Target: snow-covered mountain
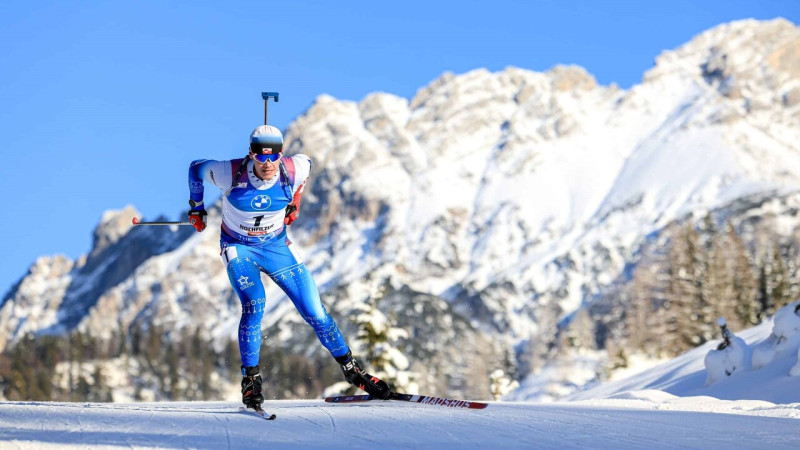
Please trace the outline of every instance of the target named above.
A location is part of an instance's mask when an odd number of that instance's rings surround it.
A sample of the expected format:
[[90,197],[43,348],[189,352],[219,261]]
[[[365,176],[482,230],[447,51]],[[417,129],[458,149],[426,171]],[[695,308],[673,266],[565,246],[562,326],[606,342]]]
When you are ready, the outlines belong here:
[[[314,160],[310,189],[306,190],[301,219],[292,229],[293,241],[302,248],[331,312],[340,321],[378,285],[391,286],[394,310],[403,311],[404,327],[415,327],[410,352],[466,354],[483,352],[484,365],[502,364],[504,350],[539,333],[545,308],[565,317],[626,277],[647,237],[678,218],[710,211],[730,210],[739,218],[765,208],[780,219],[781,232],[792,233],[799,224],[800,174],[800,30],[784,19],[763,22],[748,20],[718,26],[657,57],[655,66],[630,90],[598,85],[591,75],[577,66],[558,66],[542,74],[512,67],[495,73],[480,69],[462,75],[444,74],[409,99],[377,92],[357,103],[321,96],[285,130],[287,152],[309,154]],[[132,208],[104,214],[90,255],[75,262],[61,256],[40,258],[4,298],[0,311],[0,347],[30,332],[59,332],[77,327],[103,337],[109,324],[155,323],[172,331],[200,325],[209,335],[225,340],[235,334],[239,316],[238,300],[232,295],[218,252],[218,208],[211,209],[209,230],[199,235],[188,230],[131,228]],[[302,323],[279,290],[270,287],[264,324],[273,339],[307,352],[307,336],[292,326]],[[462,360],[458,370],[468,371],[471,360]],[[433,316],[421,313],[427,304]]]

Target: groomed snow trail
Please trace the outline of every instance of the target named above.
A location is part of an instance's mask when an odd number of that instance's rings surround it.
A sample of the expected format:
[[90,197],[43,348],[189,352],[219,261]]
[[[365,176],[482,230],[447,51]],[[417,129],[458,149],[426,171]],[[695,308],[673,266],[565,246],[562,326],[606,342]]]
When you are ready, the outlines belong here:
[[800,448],[800,419],[683,411],[648,410],[602,405],[566,404],[493,403],[486,410],[464,410],[396,402],[379,402],[362,405],[336,405],[317,400],[301,401],[269,401],[264,405],[266,410],[277,414],[277,421],[266,421],[240,409],[238,404],[230,402],[193,402],[125,404],[6,402],[0,403],[0,448],[124,447],[129,448],[367,448],[384,450],[394,448],[641,448],[753,448]]

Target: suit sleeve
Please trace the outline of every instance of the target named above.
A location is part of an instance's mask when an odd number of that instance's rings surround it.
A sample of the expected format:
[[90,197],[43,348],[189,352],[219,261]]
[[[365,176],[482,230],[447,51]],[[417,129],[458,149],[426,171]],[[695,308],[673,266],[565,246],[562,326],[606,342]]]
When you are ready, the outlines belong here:
[[291,204],[299,209],[302,198],[303,191],[310,175],[311,161],[309,157],[303,154],[299,154],[292,157],[295,169],[294,182],[292,188],[292,192],[293,194]]
[[308,180],[312,163],[309,157],[303,154],[299,154],[292,157],[294,163],[295,171],[294,183],[292,187],[293,197],[292,203],[294,203],[296,199],[299,205],[299,198],[302,194],[302,192]]
[[[209,182],[223,190],[230,188],[232,175],[231,170],[231,161],[202,160],[195,160],[190,164],[188,178],[189,183],[190,199],[196,202],[202,202],[204,195],[204,182]],[[191,209],[204,209],[204,205],[200,205]]]

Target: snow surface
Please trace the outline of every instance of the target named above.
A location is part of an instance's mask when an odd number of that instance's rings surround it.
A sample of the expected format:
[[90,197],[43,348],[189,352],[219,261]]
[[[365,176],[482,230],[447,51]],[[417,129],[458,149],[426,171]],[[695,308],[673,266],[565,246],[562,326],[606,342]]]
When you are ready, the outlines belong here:
[[672,410],[665,410],[649,399],[629,398],[594,403],[568,404],[494,403],[484,410],[459,410],[437,406],[384,402],[361,406],[328,404],[320,400],[265,402],[266,409],[277,414],[277,421],[266,421],[239,409],[238,403],[206,402],[121,404],[8,402],[0,404],[0,447],[25,449],[90,447],[169,448],[383,448],[549,448],[800,448],[800,409],[789,407],[775,407],[764,402],[746,403],[683,399],[672,400]]
[[[723,334],[727,340],[727,344],[724,348],[720,348],[709,351],[705,358],[704,362],[707,374],[706,386],[709,386],[731,375],[737,371],[747,370],[751,368],[752,351],[745,341],[734,334],[726,328],[724,328]],[[720,318],[718,322],[721,328],[726,326],[726,319]]]

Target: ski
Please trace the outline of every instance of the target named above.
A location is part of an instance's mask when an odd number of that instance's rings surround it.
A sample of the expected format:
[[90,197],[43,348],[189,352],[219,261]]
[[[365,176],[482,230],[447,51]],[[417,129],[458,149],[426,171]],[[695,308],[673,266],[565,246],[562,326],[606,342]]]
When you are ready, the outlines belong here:
[[274,413],[272,414],[267,413],[266,411],[260,408],[256,409],[246,408],[240,408],[240,411],[249,414],[254,414],[261,418],[265,420],[275,420],[277,416]]
[[[393,392],[388,400],[396,400],[423,404],[456,408],[483,409],[487,407],[488,403],[460,400],[435,397],[418,395],[395,393]],[[324,398],[327,403],[348,403],[365,402],[379,400],[368,395],[353,395],[351,396],[335,396]]]

